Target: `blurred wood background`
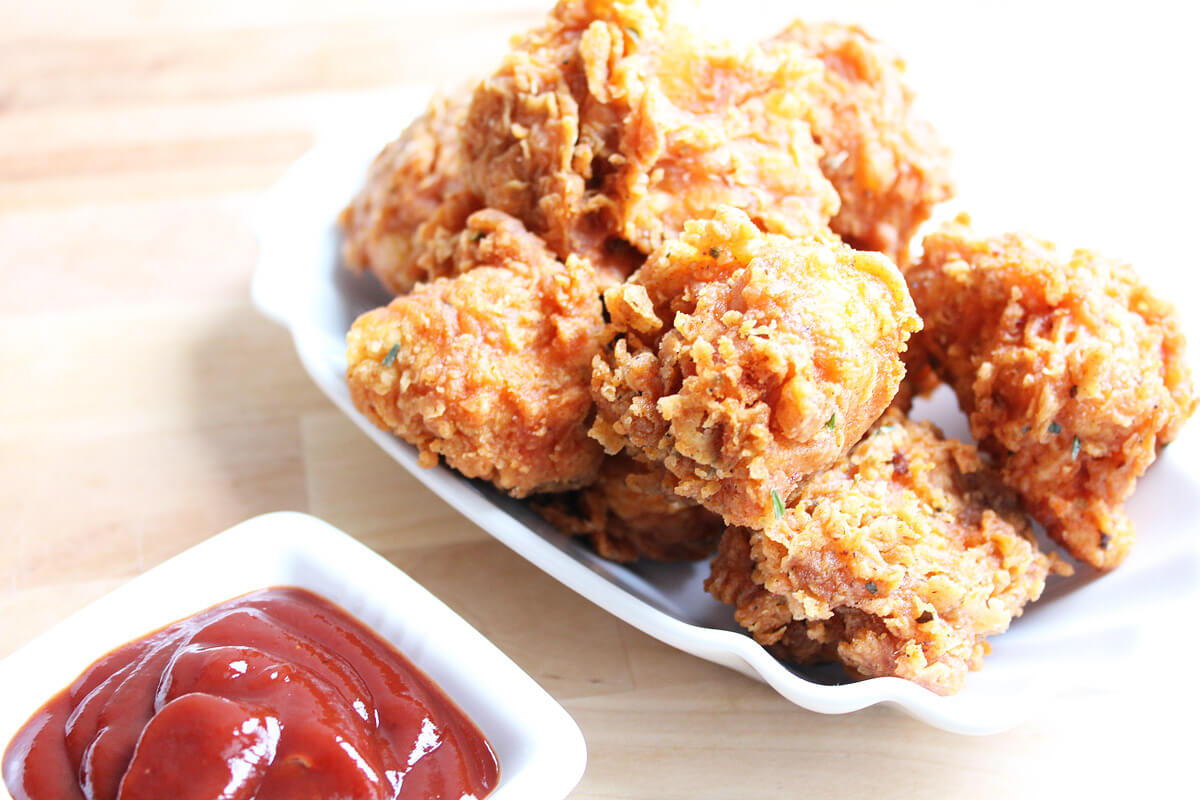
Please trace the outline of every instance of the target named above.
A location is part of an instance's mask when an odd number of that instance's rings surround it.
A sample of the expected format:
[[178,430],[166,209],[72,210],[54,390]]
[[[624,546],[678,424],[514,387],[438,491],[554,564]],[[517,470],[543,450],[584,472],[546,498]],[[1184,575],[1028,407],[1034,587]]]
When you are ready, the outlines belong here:
[[[1163,669],[1108,688],[1070,694],[1015,731],[982,739],[943,734],[885,707],[833,718],[799,710],[759,683],[665,647],[592,606],[495,542],[409,478],[322,398],[303,373],[287,336],[251,308],[247,288],[257,252],[247,219],[255,200],[331,121],[352,125],[352,109],[387,87],[453,85],[485,72],[504,49],[507,35],[536,21],[546,3],[228,0],[197,3],[180,0],[0,0],[0,657],[126,579],[251,515],[285,508],[321,515],[387,556],[477,626],[561,701],[584,729],[590,764],[574,798],[977,797],[1112,795],[1172,784],[1192,774],[1197,704],[1190,664],[1171,640],[1163,644]],[[1194,193],[1197,178],[1193,88],[1198,59],[1166,2],[1086,16],[1077,4],[1006,3],[1004,14],[947,3],[761,3],[708,5],[754,19],[813,11],[876,24],[907,55],[915,78],[953,73],[928,98],[949,142],[1007,142],[1005,159],[982,145],[964,145],[960,178],[1022,193],[1027,202],[1009,205],[1011,219],[1047,220],[1047,235],[1090,236],[1097,249],[1144,253],[1153,280],[1171,285],[1180,304],[1195,302]],[[1105,195],[1113,180],[1128,189]]]

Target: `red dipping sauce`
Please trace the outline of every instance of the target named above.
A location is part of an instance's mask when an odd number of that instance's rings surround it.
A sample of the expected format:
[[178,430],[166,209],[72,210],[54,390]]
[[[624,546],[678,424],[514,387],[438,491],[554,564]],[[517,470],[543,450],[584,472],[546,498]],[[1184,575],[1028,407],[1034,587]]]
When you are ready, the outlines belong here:
[[124,646],[95,662],[71,685],[42,706],[10,743],[3,757],[3,781],[16,800],[250,800],[367,799],[452,800],[489,795],[498,780],[498,762],[486,738],[465,714],[427,677],[383,639],[331,602],[299,588],[261,590],[216,606]]

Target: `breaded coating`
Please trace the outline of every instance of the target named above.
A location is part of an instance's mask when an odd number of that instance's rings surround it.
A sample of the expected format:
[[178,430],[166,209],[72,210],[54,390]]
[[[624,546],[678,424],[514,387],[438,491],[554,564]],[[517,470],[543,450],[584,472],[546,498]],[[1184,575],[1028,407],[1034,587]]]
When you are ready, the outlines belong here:
[[918,393],[910,376],[907,372],[898,387],[897,391],[888,407],[890,409],[895,409],[906,415],[911,413],[914,400]]
[[[711,565],[711,572],[703,586],[718,601],[735,606],[735,620],[777,657],[803,664],[837,661],[837,643],[840,639],[835,636],[808,637],[807,632],[808,622],[793,619],[785,596],[769,592],[754,576],[755,564],[751,549],[752,530],[740,527],[730,527],[719,540],[718,551]],[[810,623],[816,625],[837,625],[841,619],[836,613],[829,621]]]
[[1072,555],[1100,569],[1114,568],[1126,557],[1135,533],[1122,505],[1160,449],[1174,438],[1197,404],[1184,354],[1185,343],[1174,307],[1153,296],[1128,266],[1082,249],[1067,255],[1048,243],[1020,233],[986,238],[973,233],[965,216],[925,239],[923,260],[908,275],[916,305],[927,323],[919,345],[924,359],[955,391],[979,444],[996,458],[1006,483],[1019,492],[1029,510]]
[[467,217],[482,206],[480,199],[466,187],[461,177],[460,132],[470,95],[464,92],[454,97],[434,97],[425,113],[412,122],[399,139],[387,145],[370,166],[364,187],[338,218],[344,235],[341,258],[354,271],[370,270],[395,294],[405,294],[418,282],[455,274],[461,265],[453,258],[457,235],[463,230]]
[[438,456],[466,476],[486,479],[516,497],[586,485],[594,479],[602,457],[601,448],[586,435],[592,407],[588,389],[591,360],[603,344],[604,325],[598,287],[592,269],[574,257],[561,264],[515,220],[488,209],[471,217],[456,251],[455,262],[471,271],[421,285],[385,307],[362,314],[348,333],[347,378],[354,403],[374,423],[419,447],[422,466],[435,466]]
[[666,3],[659,0],[561,0],[541,26],[518,38],[500,68],[477,88],[464,127],[463,150],[468,184],[490,205],[520,218],[560,255],[577,252],[619,281],[663,241],[680,233],[686,220],[707,217],[722,203],[740,207],[764,228],[794,235],[824,228],[839,206],[837,195],[818,165],[820,154],[796,95],[819,79],[820,61],[793,53],[769,55],[757,45],[742,50],[702,41],[666,23]]
[[605,458],[597,482],[579,491],[545,496],[534,502],[534,509],[564,534],[587,537],[600,555],[611,560],[625,562],[646,558],[662,561],[699,560],[711,554],[726,527],[720,517],[673,492],[674,478],[659,465],[638,462],[625,455]]
[[794,48],[823,62],[820,81],[805,84],[803,101],[808,107],[808,119],[817,142],[825,152],[819,164],[840,195],[841,207],[830,226],[855,248],[882,251],[903,267],[907,267],[909,242],[918,227],[929,218],[933,205],[949,198],[954,192],[949,176],[949,154],[929,125],[912,115],[913,94],[904,81],[904,63],[891,48],[875,40],[858,27],[834,23],[812,23],[798,20],[765,44],[769,50]]
[[759,641],[796,660],[822,660],[834,654],[854,674],[867,677],[899,676],[944,695],[961,690],[967,671],[979,669],[988,648],[984,637],[1003,632],[1027,604],[1041,596],[1049,571],[1070,572],[1056,557],[1039,553],[1027,519],[973,446],[944,438],[934,425],[914,422],[892,409],[844,458],[806,481],[794,505],[760,532],[732,527],[725,535],[705,588],[721,601],[737,604],[737,618]]
[[593,364],[592,388],[598,411],[591,433],[611,454],[626,448],[634,457],[662,463],[679,481],[675,490],[721,515],[729,523],[761,528],[772,518],[772,491],[787,499],[804,477],[831,464],[862,435],[892,400],[904,372],[899,356],[911,332],[920,326],[899,270],[882,254],[857,252],[832,237],[796,239],[761,232],[742,211],[723,206],[712,220],[688,222],[681,238],[667,243],[625,284],[606,291],[605,301],[618,337]]

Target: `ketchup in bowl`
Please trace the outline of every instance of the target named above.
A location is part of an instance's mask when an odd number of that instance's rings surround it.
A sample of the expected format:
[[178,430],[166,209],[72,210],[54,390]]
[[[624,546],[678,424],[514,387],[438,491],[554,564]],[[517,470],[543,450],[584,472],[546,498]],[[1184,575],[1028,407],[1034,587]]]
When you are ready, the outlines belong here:
[[494,752],[480,730],[435,684],[385,641],[336,605],[303,589],[274,587],[225,602],[126,645],[100,659],[32,716],[11,742],[3,755],[3,781],[16,800],[303,800],[323,798],[450,800],[485,797],[496,785],[499,768]]

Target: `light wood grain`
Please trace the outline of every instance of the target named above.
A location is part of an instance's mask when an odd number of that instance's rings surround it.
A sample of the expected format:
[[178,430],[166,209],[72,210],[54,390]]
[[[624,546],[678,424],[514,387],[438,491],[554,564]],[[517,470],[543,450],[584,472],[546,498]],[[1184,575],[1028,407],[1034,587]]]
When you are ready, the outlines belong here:
[[[883,707],[834,718],[799,710],[759,683],[663,646],[579,598],[464,520],[384,456],[317,392],[300,368],[287,335],[259,316],[248,303],[248,282],[257,254],[247,218],[258,195],[310,144],[316,129],[345,112],[348,98],[393,85],[453,85],[483,71],[547,0],[506,4],[217,0],[200,4],[180,0],[0,0],[0,607],[0,657],[133,575],[249,516],[276,509],[308,510],[351,533],[413,575],[500,646],[566,706],[586,733],[590,766],[574,798],[979,797],[1148,795],[1188,778],[1197,741],[1195,692],[1179,694],[1172,676],[1195,666],[1168,657],[1161,676],[1132,676],[1129,684],[1065,697],[1013,732],[980,739],[946,735]],[[1100,233],[1142,212],[1140,204],[1105,206],[1096,199]],[[888,26],[901,14],[894,3],[848,4]],[[948,127],[966,137],[981,118],[949,118]],[[1194,164],[1151,154],[1178,167],[1184,184],[1198,176]],[[1086,167],[1067,160],[1059,176],[1069,181]],[[1185,212],[1172,202],[1165,219],[1182,219]],[[939,63],[917,58],[917,74]],[[0,702],[21,688],[0,686]]]

